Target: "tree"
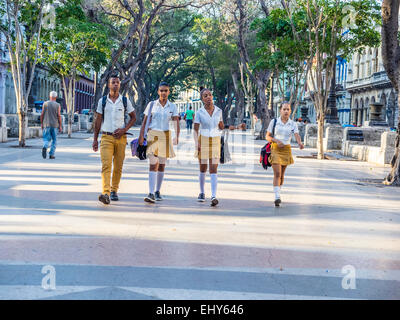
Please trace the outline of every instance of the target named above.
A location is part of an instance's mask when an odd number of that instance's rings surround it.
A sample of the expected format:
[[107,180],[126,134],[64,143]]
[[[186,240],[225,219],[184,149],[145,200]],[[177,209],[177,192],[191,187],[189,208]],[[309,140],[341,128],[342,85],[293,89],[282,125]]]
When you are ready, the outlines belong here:
[[105,30],[101,25],[89,21],[86,16],[81,6],[81,0],[69,0],[56,9],[56,24],[54,30],[47,33],[43,47],[44,61],[49,68],[60,77],[64,91],[64,97],[67,108],[68,120],[68,137],[71,137],[72,131],[73,116],[75,109],[75,92],[76,82],[80,75],[87,74],[92,70],[99,71],[100,67],[106,64],[110,46]]
[[[364,46],[374,47],[378,45],[380,40],[379,35],[376,28],[380,21],[379,6],[375,0],[353,0],[344,2],[339,0],[298,0],[295,2],[283,0],[285,4],[284,6],[289,15],[304,14],[306,18],[306,33],[308,37],[309,49],[308,62],[312,67],[309,74],[308,81],[309,92],[315,108],[317,116],[318,128],[318,138],[317,142],[318,154],[318,159],[324,159],[323,140],[325,118],[327,111],[327,104],[330,86],[336,64],[337,55],[346,58],[350,57],[355,51],[361,51]],[[348,8],[353,8],[356,15],[352,16],[348,14]],[[303,30],[296,30],[292,23],[293,32],[300,32]]]
[[[263,19],[257,19],[252,23],[252,28],[258,30],[256,39],[264,45],[256,51],[259,57],[256,63],[256,67],[260,69],[274,70],[273,76],[276,80],[282,101],[286,99],[286,92],[289,92],[289,102],[292,107],[292,118],[295,114],[298,106],[299,99],[303,94],[305,87],[304,83],[310,69],[310,61],[307,60],[309,53],[308,38],[306,32],[305,16],[303,12],[299,11],[293,13],[285,8],[274,8],[267,17]],[[283,2],[284,7],[287,4]]]
[[44,0],[33,0],[29,1],[17,0],[5,0],[0,3],[0,16],[5,18],[0,20],[0,32],[4,35],[10,58],[10,64],[16,98],[17,113],[19,121],[19,147],[25,147],[26,143],[27,115],[29,102],[28,100],[34,77],[34,72],[39,56],[39,45],[41,38],[42,25],[44,12]]
[[[236,0],[236,6],[238,13],[234,15],[238,26],[238,39],[237,43],[240,55],[242,66],[243,64],[244,69],[257,89],[257,116],[261,121],[262,127],[259,134],[256,139],[264,140],[266,135],[266,131],[273,114],[272,110],[268,108],[267,95],[266,96],[267,87],[273,72],[271,69],[259,68],[253,63],[251,61],[249,51],[251,41],[248,41],[250,20],[249,13],[249,3],[245,3],[241,0]],[[260,0],[262,11],[267,18],[269,15],[269,10],[264,0]]]
[[[103,21],[112,29],[118,33],[118,37],[114,39],[113,47],[109,61],[105,69],[100,76],[95,98],[96,102],[105,92],[105,86],[110,74],[118,70],[122,78],[121,83],[121,94],[128,92],[131,96],[135,92],[131,89],[134,84],[135,74],[138,70],[139,66],[145,61],[148,50],[152,47],[149,43],[152,28],[164,12],[172,11],[189,6],[193,2],[181,0],[151,0],[153,1],[139,0],[134,1],[128,0],[115,1],[107,0],[100,1],[86,4],[86,9],[91,19],[98,22]],[[133,102],[134,97],[130,96]]]
[[[134,76],[133,86],[137,94],[137,99],[134,104],[138,114],[142,112],[149,101],[157,97],[158,84],[162,81],[168,82],[172,87],[179,88],[185,87],[186,81],[192,71],[188,64],[193,58],[193,49],[191,29],[194,25],[195,15],[185,8],[162,13],[160,17],[153,26],[151,31],[145,56],[143,60],[139,65],[138,69]],[[172,90],[170,99],[174,99],[177,95],[176,91]]]
[[399,115],[397,127],[397,133],[395,141],[395,153],[391,161],[392,170],[391,171],[386,178],[384,182],[385,184],[390,185],[400,186],[400,94],[399,90],[400,86],[400,56],[399,33],[399,14],[400,0],[383,0],[382,5],[382,28],[381,32],[382,36],[382,56],[384,68],[396,91],[398,96],[398,101]]
[[[232,75],[238,63],[238,58],[235,46],[226,36],[223,32],[224,26],[226,22],[223,16],[217,17],[211,14],[210,15],[197,18],[195,21],[195,25],[192,30],[194,42],[194,58],[191,62],[190,66],[196,71],[192,74],[191,82],[197,88],[201,85],[211,88],[216,101],[216,105],[222,109],[224,121],[227,123],[230,115],[234,97],[234,85]],[[235,120],[231,118],[230,121]]]

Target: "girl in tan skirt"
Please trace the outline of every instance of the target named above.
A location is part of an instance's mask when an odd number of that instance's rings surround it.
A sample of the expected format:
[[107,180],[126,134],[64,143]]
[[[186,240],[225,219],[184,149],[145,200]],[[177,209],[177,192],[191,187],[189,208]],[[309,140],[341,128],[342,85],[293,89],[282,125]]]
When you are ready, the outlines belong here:
[[[271,144],[271,152],[270,159],[274,173],[273,185],[275,196],[275,206],[279,206],[281,202],[280,193],[284,180],[284,176],[287,166],[293,164],[294,162],[292,155],[290,142],[293,134],[294,134],[300,148],[301,149],[305,148],[301,141],[298,128],[297,123],[290,119],[289,118],[291,111],[291,107],[289,103],[282,103],[280,110],[280,117],[271,121],[267,130],[266,138]],[[273,130],[275,133],[273,136]]]
[[[176,105],[172,103],[167,99],[170,92],[168,83],[162,82],[159,86],[158,93],[159,99],[153,102],[151,113],[149,116],[150,109],[152,102],[148,104],[144,112],[144,117],[140,133],[139,144],[142,145],[144,141],[144,133],[147,117],[151,116],[147,138],[147,144],[146,157],[150,160],[149,179],[149,192],[148,196],[144,198],[144,201],[152,203],[163,200],[161,196],[160,191],[164,176],[164,172],[167,159],[175,157],[173,148],[173,144],[178,144],[180,130],[178,113]],[[175,137],[172,144],[171,134],[169,128],[169,123],[172,118],[175,130]]]
[[224,125],[222,117],[222,110],[214,105],[211,91],[202,87],[200,89],[200,97],[204,105],[204,106],[197,111],[194,123],[194,137],[196,149],[196,153],[195,156],[199,159],[200,171],[199,175],[200,189],[200,193],[198,197],[198,201],[203,202],[205,201],[205,193],[204,191],[205,179],[208,163],[211,180],[211,206],[215,206],[219,203],[216,197],[217,187],[217,170],[221,153],[221,132],[224,128]]

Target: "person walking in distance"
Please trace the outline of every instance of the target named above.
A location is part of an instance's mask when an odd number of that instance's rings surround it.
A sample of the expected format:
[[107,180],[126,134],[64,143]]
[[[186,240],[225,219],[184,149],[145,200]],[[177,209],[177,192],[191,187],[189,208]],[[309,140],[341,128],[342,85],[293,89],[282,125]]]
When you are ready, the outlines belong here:
[[161,82],[158,89],[159,99],[148,104],[144,112],[144,117],[141,128],[139,139],[139,144],[143,146],[144,140],[146,123],[149,116],[150,118],[149,130],[147,134],[147,146],[146,155],[150,162],[149,173],[149,193],[143,200],[150,203],[155,203],[155,201],[162,201],[163,199],[160,192],[163,180],[167,157],[172,159],[175,155],[173,148],[169,126],[170,120],[173,120],[175,132],[175,137],[173,140],[173,144],[177,145],[179,141],[180,128],[179,121],[179,117],[176,105],[167,100],[170,93],[170,88],[167,82]]
[[204,105],[204,106],[197,111],[194,124],[194,135],[196,154],[199,160],[199,173],[200,193],[198,197],[199,202],[205,202],[205,194],[204,187],[208,163],[211,179],[211,206],[216,206],[219,202],[216,197],[217,189],[217,171],[221,153],[221,134],[224,127],[222,114],[222,110],[216,106],[214,106],[213,100],[213,96],[210,90],[202,87],[200,87],[200,98]]
[[281,187],[284,182],[284,177],[287,166],[293,164],[294,162],[292,155],[290,143],[293,133],[295,137],[300,149],[304,149],[304,146],[301,141],[297,123],[289,118],[291,111],[291,107],[289,103],[285,102],[281,105],[280,112],[280,117],[271,121],[267,130],[266,138],[271,144],[271,152],[270,159],[274,174],[273,185],[275,196],[275,206],[280,206],[281,200],[280,191],[281,193]]
[[45,160],[47,156],[47,149],[51,141],[51,146],[49,154],[49,159],[55,159],[55,153],[57,141],[57,128],[61,134],[62,130],[61,109],[60,104],[56,102],[57,96],[57,92],[51,91],[49,95],[51,100],[44,102],[40,119],[41,123],[41,127],[43,131],[43,141],[42,156]]
[[192,106],[190,106],[188,110],[186,112],[184,118],[186,122],[187,132],[187,134],[190,134],[192,130],[192,128],[194,117],[195,112],[192,110]]
[[[120,96],[120,78],[116,75],[111,75],[108,81],[109,94],[99,100],[96,112],[96,117],[94,131],[94,140],[92,145],[94,152],[98,152],[98,136],[101,128],[100,154],[102,165],[102,193],[99,197],[99,201],[105,204],[110,204],[110,200],[115,201],[120,200],[117,194],[122,173],[124,159],[127,142],[126,134],[129,129],[136,121],[136,114],[132,105],[128,98]],[[125,114],[129,114],[130,119],[125,126]],[[113,170],[111,186],[110,187],[111,172],[113,166]]]

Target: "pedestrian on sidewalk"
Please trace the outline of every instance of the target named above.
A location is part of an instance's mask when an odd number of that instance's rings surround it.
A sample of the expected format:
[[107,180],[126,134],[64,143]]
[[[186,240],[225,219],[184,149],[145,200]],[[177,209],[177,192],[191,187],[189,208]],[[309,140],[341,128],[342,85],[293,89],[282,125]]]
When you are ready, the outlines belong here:
[[47,156],[47,149],[51,141],[51,146],[49,154],[49,159],[55,159],[55,153],[57,141],[57,128],[61,134],[62,130],[61,109],[60,104],[56,102],[57,96],[57,92],[51,91],[49,95],[50,100],[45,102],[44,102],[40,118],[42,131],[43,131],[43,141],[42,156],[45,160]]
[[[120,86],[121,82],[118,75],[111,75],[108,81],[109,94],[101,98],[98,102],[94,131],[93,151],[97,153],[98,147],[98,136],[101,128],[101,134],[100,151],[102,166],[102,193],[99,197],[99,201],[105,204],[110,204],[110,200],[115,201],[119,200],[117,192],[118,192],[125,156],[125,151],[127,143],[127,139],[126,135],[128,130],[136,122],[136,114],[132,105],[128,98],[120,96]],[[128,114],[130,118],[129,122],[125,125],[125,115]],[[113,166],[111,188],[110,186],[111,172]]]
[[192,130],[193,121],[195,113],[192,109],[192,106],[190,106],[188,110],[187,110],[185,114],[184,119],[186,121],[187,133],[188,134],[190,134]]
[[175,157],[174,149],[171,141],[170,124],[170,120],[173,120],[175,132],[175,137],[173,140],[173,144],[177,145],[179,141],[180,128],[178,111],[176,105],[168,100],[170,92],[169,84],[165,82],[160,82],[158,90],[159,99],[148,104],[145,110],[138,143],[142,146],[144,142],[145,130],[147,119],[150,116],[149,130],[147,134],[147,145],[146,156],[149,160],[149,193],[143,200],[150,203],[155,203],[155,201],[163,201],[160,191],[164,177],[165,168],[167,159]]
[[297,123],[289,118],[291,111],[291,107],[289,103],[285,102],[281,104],[280,113],[280,117],[271,121],[267,130],[266,138],[271,144],[271,151],[270,160],[274,173],[273,185],[275,196],[275,206],[279,206],[281,202],[280,191],[284,181],[284,176],[287,166],[293,164],[294,162],[292,155],[290,142],[293,134],[294,134],[300,148],[300,150],[304,148],[300,137]]
[[197,111],[194,123],[194,132],[195,148],[196,152],[195,156],[199,159],[199,173],[200,193],[198,197],[198,202],[205,202],[205,194],[204,187],[208,164],[209,164],[209,171],[211,179],[211,206],[215,206],[219,203],[216,197],[217,189],[217,171],[221,153],[221,132],[224,128],[222,113],[221,109],[214,105],[213,100],[213,96],[210,90],[200,86],[200,98],[204,106]]

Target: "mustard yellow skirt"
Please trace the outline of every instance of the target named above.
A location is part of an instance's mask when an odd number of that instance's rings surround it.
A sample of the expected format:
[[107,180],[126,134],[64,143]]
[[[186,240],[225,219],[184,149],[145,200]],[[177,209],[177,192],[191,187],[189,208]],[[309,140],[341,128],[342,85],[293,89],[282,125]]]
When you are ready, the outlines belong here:
[[152,155],[165,158],[172,158],[176,156],[173,149],[173,145],[171,141],[171,136],[170,131],[149,130],[147,137],[147,147],[146,154],[147,156]]
[[214,137],[209,137],[200,135],[199,138],[199,142],[201,147],[200,150],[200,154],[197,149],[195,152],[195,157],[201,160],[216,159],[220,159],[221,151],[221,138],[220,136]]
[[276,143],[272,143],[271,149],[270,162],[272,165],[275,164],[279,164],[285,166],[290,165],[294,163],[293,156],[292,158],[291,146],[286,144],[283,148],[279,148],[277,144]]

